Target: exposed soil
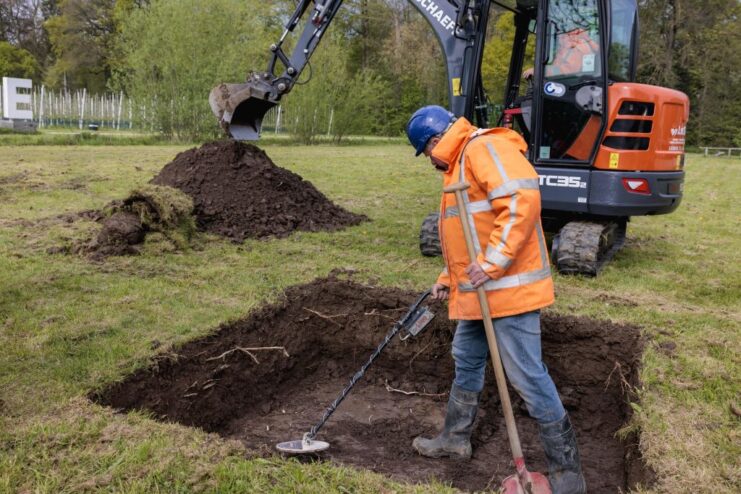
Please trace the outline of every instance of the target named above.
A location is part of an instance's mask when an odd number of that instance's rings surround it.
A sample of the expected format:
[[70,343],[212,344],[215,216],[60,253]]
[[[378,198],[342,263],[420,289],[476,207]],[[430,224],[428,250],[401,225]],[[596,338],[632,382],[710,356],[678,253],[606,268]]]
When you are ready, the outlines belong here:
[[[271,455],[277,442],[301,438],[367,358],[417,295],[396,289],[370,287],[332,278],[288,289],[281,302],[260,309],[241,321],[220,327],[213,335],[190,343],[93,397],[96,401],[120,409],[147,409],[163,420],[175,421],[241,440],[256,454]],[[441,425],[454,368],[449,348],[455,324],[447,320],[445,307],[434,302],[430,308],[438,315],[418,338],[392,342],[321,431],[318,438],[329,441],[332,447],[317,458],[365,468],[413,483],[435,478],[466,490],[494,489],[502,478],[513,472],[503,419],[492,376],[487,376],[487,383],[473,436],[474,455],[471,461],[433,460],[418,456],[411,447],[412,438],[420,434],[433,435]],[[642,345],[637,328],[596,320],[545,314],[543,320],[543,355],[575,425],[590,493],[615,493],[647,477],[633,445],[620,442],[614,433],[630,419],[629,387],[636,382]],[[531,470],[547,471],[537,434],[537,427],[518,398],[512,396],[526,459]],[[259,363],[236,347],[247,348],[284,346],[290,357],[279,350],[252,350]]]
[[333,231],[368,220],[365,216],[349,212],[333,203],[310,183],[298,175],[275,165],[264,151],[250,144],[229,140],[208,143],[181,153],[153,179],[151,183],[179,188],[192,197],[199,229],[225,236],[239,242],[247,238],[284,237],[297,230],[310,231]]
[[102,258],[113,255],[118,255],[133,254],[138,252],[134,246],[143,242],[146,234],[145,229],[139,217],[131,212],[119,211],[106,218],[102,222],[102,228],[90,250],[93,257]]

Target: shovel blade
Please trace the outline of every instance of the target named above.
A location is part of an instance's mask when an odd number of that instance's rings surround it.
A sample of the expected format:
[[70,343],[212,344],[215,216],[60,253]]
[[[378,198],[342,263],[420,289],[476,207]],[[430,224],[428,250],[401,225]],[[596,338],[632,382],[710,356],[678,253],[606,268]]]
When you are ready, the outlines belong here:
[[524,486],[517,474],[512,475],[504,479],[501,490],[503,494],[552,494],[549,482],[545,476],[536,472],[528,472],[525,476],[528,480],[527,485]]
[[249,80],[244,84],[221,84],[213,88],[209,96],[209,103],[213,113],[219,120],[220,124],[227,134],[237,140],[255,140],[259,139],[263,119],[266,113],[278,103],[271,100],[270,86],[261,80]]

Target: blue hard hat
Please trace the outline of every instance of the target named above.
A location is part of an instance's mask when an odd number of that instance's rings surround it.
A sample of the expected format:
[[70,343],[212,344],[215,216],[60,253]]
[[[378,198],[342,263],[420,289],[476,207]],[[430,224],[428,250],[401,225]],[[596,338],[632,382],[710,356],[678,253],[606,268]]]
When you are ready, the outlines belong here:
[[420,108],[416,111],[409,120],[406,127],[406,132],[409,140],[416,151],[415,156],[419,156],[424,150],[430,138],[439,134],[443,133],[454,119],[454,115],[446,109],[440,106],[435,105],[431,105]]

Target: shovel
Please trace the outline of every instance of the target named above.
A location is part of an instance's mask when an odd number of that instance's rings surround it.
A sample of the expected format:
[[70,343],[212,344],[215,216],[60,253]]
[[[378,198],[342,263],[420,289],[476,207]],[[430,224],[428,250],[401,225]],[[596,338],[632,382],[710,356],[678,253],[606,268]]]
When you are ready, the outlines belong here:
[[[506,477],[502,484],[502,493],[507,494],[551,494],[550,484],[544,475],[536,472],[529,472],[526,467],[507,387],[507,383],[498,349],[486,294],[483,286],[478,286],[477,292],[497,385],[498,392],[505,418],[506,428],[516,470],[516,474]],[[460,213],[459,217],[462,225],[466,246],[472,264],[476,259],[471,228],[467,220],[468,216],[467,206],[462,193],[471,186],[465,182],[459,182],[443,189],[444,193],[454,193]]]

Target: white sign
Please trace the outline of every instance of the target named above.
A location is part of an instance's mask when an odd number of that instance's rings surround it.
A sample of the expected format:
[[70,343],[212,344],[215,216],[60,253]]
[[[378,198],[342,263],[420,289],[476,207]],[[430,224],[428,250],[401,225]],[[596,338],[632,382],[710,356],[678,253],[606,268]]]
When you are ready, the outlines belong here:
[[32,80],[15,78],[2,77],[2,98],[3,118],[8,119],[33,120],[31,94],[33,85]]
[[595,58],[596,58],[594,54],[587,54],[583,56],[582,63],[582,72],[587,73],[591,73],[595,71]]

